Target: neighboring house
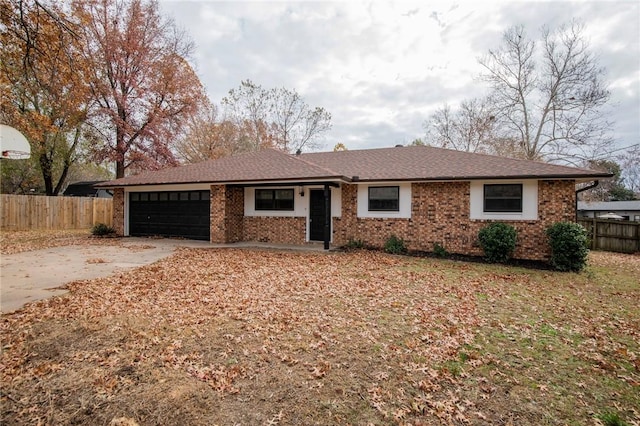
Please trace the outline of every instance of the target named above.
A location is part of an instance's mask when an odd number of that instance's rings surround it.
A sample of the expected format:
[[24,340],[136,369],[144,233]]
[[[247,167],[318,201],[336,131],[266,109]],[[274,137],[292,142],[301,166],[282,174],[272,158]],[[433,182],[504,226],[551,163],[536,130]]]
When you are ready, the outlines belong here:
[[381,247],[392,233],[404,240],[410,250],[432,251],[436,242],[452,253],[480,255],[481,251],[477,244],[477,232],[492,220],[511,223],[518,231],[517,258],[543,260],[549,256],[545,233],[546,228],[555,222],[575,220],[576,183],[613,176],[607,173],[543,163],[421,146],[288,155],[279,151],[269,149],[131,176],[97,185],[114,190],[114,226],[121,235],[160,235],[204,239],[216,244],[248,241],[293,244],[324,241],[324,247],[345,245],[349,240],[362,240],[368,245]]
[[578,216],[581,218],[595,218],[611,213],[621,216],[622,220],[635,221],[640,222],[640,200],[636,200],[634,201],[621,201],[599,202],[578,202]]
[[83,182],[70,183],[62,195],[66,196],[89,197],[108,198],[112,198],[112,193],[108,190],[99,188],[95,188],[94,185],[99,184],[105,181],[81,181]]

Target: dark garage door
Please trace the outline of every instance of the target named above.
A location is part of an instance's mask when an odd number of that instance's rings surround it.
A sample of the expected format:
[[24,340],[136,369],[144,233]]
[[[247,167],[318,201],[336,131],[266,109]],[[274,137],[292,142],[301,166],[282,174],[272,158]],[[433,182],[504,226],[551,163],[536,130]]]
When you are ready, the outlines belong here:
[[182,191],[180,192],[148,192],[130,193],[129,204],[129,234],[133,236],[156,236],[181,237],[191,239],[210,240],[210,191]]

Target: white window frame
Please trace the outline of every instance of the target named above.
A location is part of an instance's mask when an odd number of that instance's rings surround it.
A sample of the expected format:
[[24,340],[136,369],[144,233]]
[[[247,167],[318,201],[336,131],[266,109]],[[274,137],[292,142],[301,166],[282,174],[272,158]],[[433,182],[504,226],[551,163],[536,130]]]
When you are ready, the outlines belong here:
[[[411,219],[411,213],[412,191],[410,182],[375,182],[358,185],[357,204],[357,218],[402,218]],[[385,187],[383,186],[399,187],[399,211],[369,211],[369,187]]]
[[[302,187],[298,186],[280,186],[248,187],[244,187],[244,216],[249,217],[302,217],[309,218],[309,189],[323,189],[324,186],[311,185]],[[294,210],[255,210],[255,189],[294,189]],[[331,187],[331,207],[332,217],[341,217],[341,188]]]
[[[538,180],[492,180],[488,181],[470,181],[470,220],[500,220],[507,221],[530,220],[538,220]],[[522,212],[484,212],[484,186],[493,184],[522,184]]]

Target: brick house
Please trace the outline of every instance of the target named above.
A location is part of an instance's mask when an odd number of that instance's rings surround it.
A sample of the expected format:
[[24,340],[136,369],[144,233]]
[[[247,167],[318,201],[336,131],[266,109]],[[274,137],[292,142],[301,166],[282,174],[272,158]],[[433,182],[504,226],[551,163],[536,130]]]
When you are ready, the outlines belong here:
[[98,185],[114,191],[114,226],[119,234],[136,236],[161,235],[210,240],[213,244],[247,241],[293,244],[324,242],[324,247],[345,245],[350,239],[363,241],[368,245],[381,247],[392,233],[403,239],[410,250],[432,251],[436,242],[452,253],[481,255],[476,239],[478,231],[489,222],[500,221],[512,224],[519,231],[515,258],[541,260],[549,255],[544,233],[548,226],[559,221],[574,221],[576,213],[576,183],[608,177],[612,175],[584,169],[429,147],[416,146],[292,155],[270,149],[131,176]]

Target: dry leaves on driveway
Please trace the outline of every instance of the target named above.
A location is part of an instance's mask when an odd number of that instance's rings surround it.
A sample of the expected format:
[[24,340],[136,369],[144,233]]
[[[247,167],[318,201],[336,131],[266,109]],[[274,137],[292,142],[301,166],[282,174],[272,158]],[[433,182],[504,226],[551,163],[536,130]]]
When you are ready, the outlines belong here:
[[122,239],[118,238],[99,238],[91,236],[89,230],[36,230],[10,231],[4,230],[0,232],[0,254],[6,255],[48,248],[73,245],[118,245]]

